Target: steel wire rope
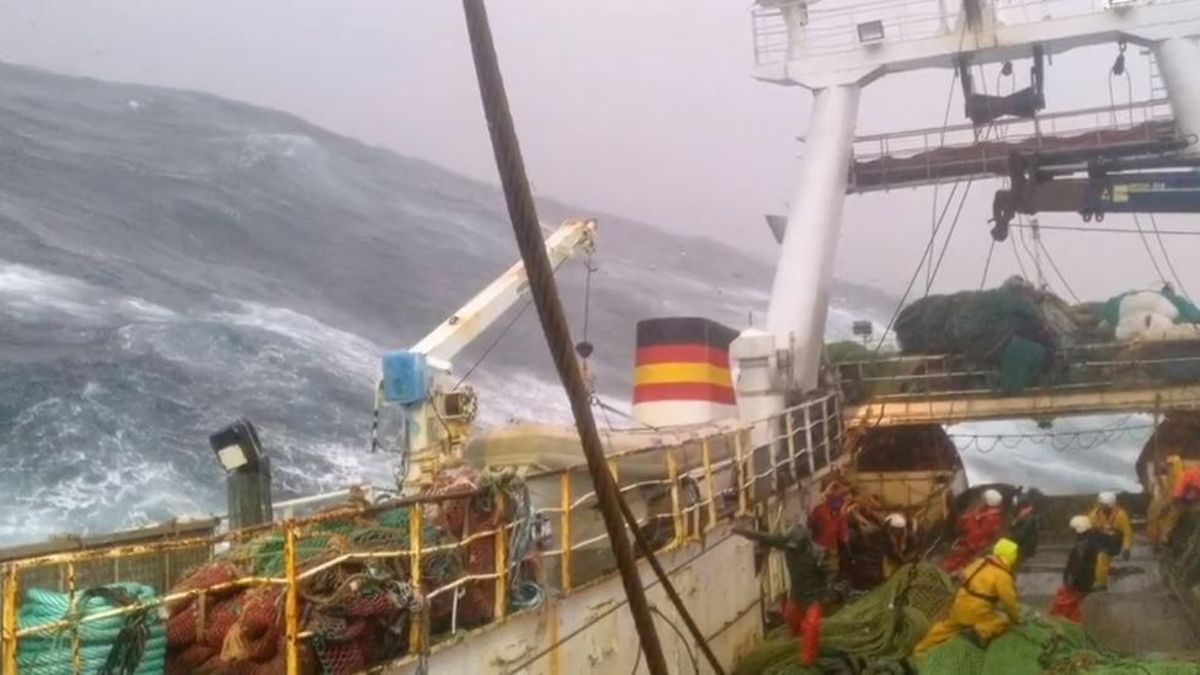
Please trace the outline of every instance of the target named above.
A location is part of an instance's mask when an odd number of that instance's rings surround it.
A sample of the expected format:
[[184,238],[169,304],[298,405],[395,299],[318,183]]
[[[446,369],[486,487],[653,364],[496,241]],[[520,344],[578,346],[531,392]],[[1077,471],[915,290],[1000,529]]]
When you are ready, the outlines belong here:
[[982,291],[986,285],[992,259],[996,243],[995,239],[991,239],[988,250],[979,286],[979,290]]
[[[1158,227],[1157,221],[1153,213],[1148,213],[1153,231],[1167,267],[1171,274],[1172,279],[1176,285],[1186,298],[1190,301],[1192,300],[1173,264]],[[1138,213],[1133,213],[1136,224],[1138,221]],[[1140,222],[1138,226],[1140,230]]]
[[1077,304],[1083,302],[1073,289],[1061,271],[1044,243],[1044,240],[1039,236],[1035,238],[1036,244],[1040,247],[1055,274],[1069,295],[1074,299]]
[[[1128,228],[1100,227],[1090,226],[1051,225],[1040,224],[1038,227],[1044,230],[1054,230],[1093,233],[1138,234],[1140,230]],[[1169,236],[1200,236],[1200,230],[1163,230],[1159,229],[1159,234]],[[1020,228],[1026,228],[1031,226],[1016,223],[1012,223],[1011,227]]]
[[1154,255],[1147,238],[1138,218],[1135,212],[1133,218],[1140,239],[1149,258],[1161,282],[1166,283],[1167,278]]
[[[929,240],[909,280],[905,290],[892,314],[873,351],[876,356],[880,352],[888,334],[903,308],[921,271],[930,255],[936,242],[937,231],[941,224],[935,224],[931,229]],[[939,138],[939,145],[943,143],[949,124],[949,116],[955,89],[958,79],[958,69],[954,68],[952,78],[948,91],[942,126]],[[960,31],[960,36],[957,53],[961,55],[967,28],[965,21]],[[934,199],[936,212],[936,197],[939,184],[935,182],[935,190]],[[879,425],[877,420],[874,426]]]
[[[455,388],[461,386],[490,355],[493,351],[507,336],[534,301],[531,295],[505,325],[501,331],[488,345],[481,354],[455,384]],[[570,258],[565,258],[552,268],[556,277],[558,271]],[[585,314],[585,333],[586,331],[586,312]]]
[[1017,237],[1011,237],[1010,235],[1009,239],[1014,257],[1021,272],[1022,277],[1028,279],[1028,272],[1020,255],[1017,243]]
[[[1035,273],[1042,277],[1040,266],[1037,261],[1038,259],[1031,250],[1024,234],[1024,228],[1018,229],[1018,236],[1021,247],[1029,257],[1035,269]],[[1024,223],[1024,217],[1018,214],[1018,222]],[[1039,285],[1043,279],[1038,279]],[[1035,227],[1030,224],[1030,228]]]
[[[946,97],[946,108],[942,113],[942,128],[937,137],[937,147],[940,148],[946,141],[946,132],[950,124],[950,107],[954,102],[954,85],[959,83],[959,68],[954,68],[954,72],[950,78],[950,87]],[[938,181],[934,182],[934,202],[930,205],[929,224],[929,235],[930,239],[937,237],[937,228],[934,224],[937,214],[937,193],[941,191],[942,184]],[[931,262],[925,273],[925,288],[929,288],[934,282],[934,266]],[[959,33],[959,53],[962,54],[962,47],[967,35],[966,24],[965,21]],[[925,264],[925,259],[923,255],[918,267]],[[954,190],[958,190],[958,181],[954,182]],[[953,199],[955,194],[951,191],[949,199]],[[884,330],[885,337],[888,331]]]

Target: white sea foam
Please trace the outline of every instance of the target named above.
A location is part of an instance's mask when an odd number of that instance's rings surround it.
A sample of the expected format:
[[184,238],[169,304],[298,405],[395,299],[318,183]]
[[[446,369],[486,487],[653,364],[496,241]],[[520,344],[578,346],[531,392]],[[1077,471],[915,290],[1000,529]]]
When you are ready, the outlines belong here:
[[117,295],[73,277],[51,273],[25,265],[0,261],[0,310],[21,318],[35,318],[49,314],[65,315],[77,321],[97,323],[123,319],[153,320],[170,318],[175,315],[173,311],[141,298]]

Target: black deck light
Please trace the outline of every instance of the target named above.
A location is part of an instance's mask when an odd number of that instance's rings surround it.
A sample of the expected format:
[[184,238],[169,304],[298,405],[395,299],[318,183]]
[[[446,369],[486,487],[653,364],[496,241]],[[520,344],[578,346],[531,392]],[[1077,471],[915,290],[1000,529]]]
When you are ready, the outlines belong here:
[[227,475],[227,493],[230,529],[238,529],[270,521],[273,519],[269,459],[264,452],[256,430],[253,424],[244,418],[209,436],[210,446]]

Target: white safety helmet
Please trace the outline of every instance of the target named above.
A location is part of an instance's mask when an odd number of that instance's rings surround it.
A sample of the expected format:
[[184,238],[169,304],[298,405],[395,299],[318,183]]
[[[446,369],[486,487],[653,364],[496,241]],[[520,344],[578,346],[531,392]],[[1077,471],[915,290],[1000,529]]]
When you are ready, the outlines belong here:
[[1091,529],[1091,521],[1086,515],[1076,515],[1069,520],[1069,525],[1072,530],[1078,534],[1081,534]]
[[988,506],[995,507],[1000,505],[1003,499],[1001,494],[997,491],[993,489],[988,489],[983,494],[984,501]]
[[891,513],[886,518],[886,522],[889,527],[903,529],[907,527],[907,521],[904,515],[900,513]]
[[1107,507],[1112,507],[1116,505],[1116,494],[1113,492],[1103,492],[1098,495],[1098,503]]

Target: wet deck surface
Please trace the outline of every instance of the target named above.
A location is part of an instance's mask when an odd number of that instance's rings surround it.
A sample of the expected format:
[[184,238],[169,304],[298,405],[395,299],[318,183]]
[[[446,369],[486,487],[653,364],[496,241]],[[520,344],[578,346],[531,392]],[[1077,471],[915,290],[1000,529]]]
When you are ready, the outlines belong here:
[[[1108,591],[1091,593],[1083,604],[1084,626],[1089,635],[1101,646],[1110,649],[1148,654],[1163,654],[1196,656],[1200,651],[1200,635],[1189,620],[1182,606],[1166,586],[1159,572],[1159,563],[1147,546],[1135,545],[1130,561],[1114,560]],[[1018,576],[1018,587],[1024,602],[1044,612],[1048,611],[1058,587],[1069,549],[1061,544],[1041,547],[1036,557],[1028,561]]]

